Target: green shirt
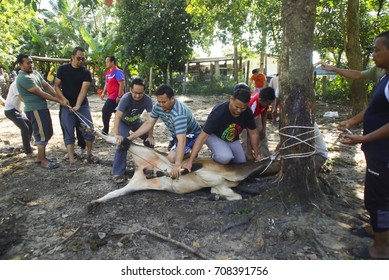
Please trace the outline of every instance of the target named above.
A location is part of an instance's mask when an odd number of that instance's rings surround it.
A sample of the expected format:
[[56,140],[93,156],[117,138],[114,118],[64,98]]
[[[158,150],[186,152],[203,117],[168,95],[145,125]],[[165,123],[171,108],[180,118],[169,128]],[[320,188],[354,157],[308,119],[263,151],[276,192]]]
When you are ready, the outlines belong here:
[[27,73],[23,71],[20,71],[18,77],[16,84],[20,95],[25,105],[24,112],[46,109],[48,108],[46,99],[40,97],[33,93],[27,90],[36,86],[40,88],[44,91],[42,84],[43,77],[37,72],[33,70],[33,73]]
[[379,68],[375,66],[372,67],[372,68],[362,71],[361,72],[362,76],[366,79],[374,81],[376,83],[378,83],[381,78],[386,72],[386,70],[382,68]]

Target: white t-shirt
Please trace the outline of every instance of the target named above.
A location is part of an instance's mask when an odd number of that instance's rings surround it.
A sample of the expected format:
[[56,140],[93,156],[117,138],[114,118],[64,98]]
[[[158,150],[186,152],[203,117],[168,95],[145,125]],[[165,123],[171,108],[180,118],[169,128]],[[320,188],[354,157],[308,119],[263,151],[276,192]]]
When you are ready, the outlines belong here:
[[19,111],[20,112],[22,112],[21,108],[22,103],[19,97],[19,93],[16,86],[16,78],[15,81],[10,85],[7,97],[5,103],[5,109],[3,110],[10,110],[15,109]]

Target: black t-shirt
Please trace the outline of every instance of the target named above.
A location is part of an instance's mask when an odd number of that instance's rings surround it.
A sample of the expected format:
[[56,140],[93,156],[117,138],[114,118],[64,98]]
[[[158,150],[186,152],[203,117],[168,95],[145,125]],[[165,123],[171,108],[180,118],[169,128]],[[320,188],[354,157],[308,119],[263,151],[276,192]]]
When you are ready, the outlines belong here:
[[[92,82],[92,79],[90,71],[84,67],[77,68],[73,68],[69,62],[68,64],[62,65],[58,68],[57,74],[57,78],[61,79],[61,85],[62,91],[64,96],[68,99],[71,106],[75,106],[77,101],[78,96],[80,92],[83,82]],[[87,98],[85,98],[82,104],[83,106],[87,102]]]
[[240,133],[246,128],[251,129],[255,129],[256,127],[252,111],[249,107],[237,117],[233,117],[230,112],[229,107],[229,100],[215,106],[210,113],[204,126],[203,131],[209,135],[214,134],[223,140],[227,142],[233,142],[239,139]]

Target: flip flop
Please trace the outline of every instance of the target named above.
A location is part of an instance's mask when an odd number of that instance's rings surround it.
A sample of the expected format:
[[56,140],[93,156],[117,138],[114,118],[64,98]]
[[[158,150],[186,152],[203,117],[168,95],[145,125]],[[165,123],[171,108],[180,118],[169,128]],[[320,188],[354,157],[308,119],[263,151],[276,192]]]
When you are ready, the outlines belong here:
[[58,163],[54,162],[49,162],[47,167],[40,165],[39,166],[43,168],[51,170],[54,169],[58,168],[60,165]]
[[365,228],[363,227],[353,227],[355,228],[351,228],[350,231],[351,234],[362,238],[367,237],[372,238],[374,237],[371,233],[367,232]]
[[355,258],[365,260],[389,260],[389,256],[388,258],[381,258],[373,257],[371,256],[369,251],[367,247],[366,247],[362,249],[353,249],[351,252],[351,253]]
[[[53,160],[47,158],[45,159],[49,162],[55,162]],[[41,161],[34,161],[35,164],[41,164]]]

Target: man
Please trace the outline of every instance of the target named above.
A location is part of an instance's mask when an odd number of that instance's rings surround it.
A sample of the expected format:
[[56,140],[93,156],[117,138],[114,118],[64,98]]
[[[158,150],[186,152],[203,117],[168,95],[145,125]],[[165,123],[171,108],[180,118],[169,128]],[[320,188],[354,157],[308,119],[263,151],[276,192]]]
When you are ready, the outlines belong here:
[[272,120],[273,124],[276,124],[277,119],[278,115],[278,108],[280,104],[279,93],[279,74],[277,73],[275,77],[271,78],[270,83],[269,81],[269,86],[274,89],[275,93],[275,98],[271,105],[272,109]]
[[155,104],[151,113],[151,117],[136,131],[128,137],[130,141],[150,131],[154,126],[159,118],[161,118],[171,134],[172,138],[171,142],[172,146],[168,155],[168,160],[174,165],[171,171],[171,176],[174,178],[178,178],[181,174],[181,166],[185,155],[188,155],[198,135],[200,134],[201,130],[200,126],[194,117],[189,107],[175,98],[174,93],[171,87],[167,85],[161,85],[155,92],[157,103]]
[[250,89],[253,84],[254,84],[254,92],[258,92],[263,88],[266,86],[266,76],[262,73],[259,72],[258,69],[253,69],[252,71],[252,75],[250,78]]
[[[262,157],[266,157],[270,155],[266,133],[267,114],[270,104],[274,101],[275,97],[275,93],[273,88],[269,87],[265,87],[259,92],[252,94],[248,105],[251,109],[253,113],[255,121],[256,126],[259,134],[260,143],[258,148],[259,152]],[[253,148],[250,140],[247,136],[247,131],[245,130],[242,134],[242,146],[246,154],[248,160],[253,160]],[[235,91],[239,85],[238,83],[234,88]],[[247,87],[247,85],[243,84],[245,86]]]
[[[65,103],[65,108],[62,108],[61,113],[61,124],[65,133],[64,140],[67,149],[69,160],[69,171],[76,171],[77,167],[75,163],[74,150],[75,137],[74,133],[77,122],[78,115],[82,117],[84,122],[93,128],[93,124],[89,105],[87,97],[87,92],[91,83],[92,79],[90,71],[83,66],[85,59],[85,50],[81,47],[76,47],[71,54],[71,62],[67,64],[62,65],[58,68],[57,75],[55,79],[55,89],[57,93]],[[94,135],[83,132],[83,136],[86,142],[87,158],[90,163],[98,163],[99,161],[98,157],[92,154]]]
[[102,93],[100,96],[101,100],[104,100],[105,93],[107,93],[107,99],[102,109],[103,132],[108,135],[109,131],[109,125],[112,114],[115,112],[116,107],[124,93],[124,75],[122,71],[116,66],[116,60],[115,56],[106,56],[105,63],[107,68],[105,81],[105,85]]
[[358,252],[354,252],[358,258],[389,259],[389,180],[388,176],[389,172],[389,73],[389,31],[382,33],[376,37],[373,49],[373,60],[378,68],[385,69],[386,73],[380,80],[373,90],[372,100],[366,109],[355,116],[339,124],[338,128],[342,130],[363,122],[363,135],[355,135],[345,134],[343,140],[340,141],[344,144],[354,145],[362,142],[362,149],[365,155],[367,167],[366,170],[364,204],[370,215],[370,223],[372,227],[374,235],[374,242],[372,246]]
[[211,151],[213,160],[222,164],[227,164],[231,162],[239,164],[246,162],[246,157],[239,139],[239,136],[244,129],[247,128],[250,139],[253,144],[254,155],[255,159],[260,160],[261,158],[258,152],[259,135],[255,123],[252,111],[248,106],[250,99],[250,91],[243,87],[238,87],[234,92],[230,99],[214,107],[208,117],[202,131],[198,137],[195,143],[190,157],[183,167],[191,171],[193,161],[205,143]]
[[4,115],[9,119],[20,129],[21,133],[24,151],[27,156],[33,156],[31,144],[32,140],[33,128],[31,123],[29,119],[22,113],[21,106],[22,101],[19,97],[19,92],[18,92],[16,83],[14,81],[10,87],[5,102]]
[[[136,78],[132,80],[129,94],[125,94],[121,99],[117,108],[114,120],[114,134],[116,137],[118,142],[121,143],[124,137],[128,137],[130,130],[136,132],[143,123],[140,117],[144,110],[148,111],[147,118],[148,120],[153,107],[151,99],[149,96],[144,94],[145,90],[145,84],[143,80],[139,78]],[[112,172],[113,176],[112,178],[115,183],[121,183],[125,181],[124,175],[126,167],[127,155],[127,151],[117,148],[115,153]],[[154,146],[153,131],[152,127],[148,132],[140,136],[143,141],[144,145],[153,148]]]
[[15,63],[18,63],[20,68],[19,74],[16,83],[17,89],[25,104],[24,111],[32,124],[34,136],[38,148],[36,162],[41,168],[54,169],[59,167],[58,163],[50,161],[46,158],[46,147],[53,134],[53,130],[51,116],[47,104],[47,100],[55,101],[62,105],[66,105],[57,94],[53,88],[47,83],[39,73],[33,70],[33,60],[28,54],[19,54]]
[[386,72],[386,70],[378,67],[374,66],[372,68],[362,71],[355,70],[349,69],[344,69],[331,66],[323,62],[319,62],[318,64],[321,64],[321,68],[327,71],[335,72],[336,73],[344,77],[355,80],[367,79],[372,81],[376,83],[378,83],[380,79]]

